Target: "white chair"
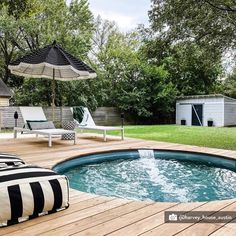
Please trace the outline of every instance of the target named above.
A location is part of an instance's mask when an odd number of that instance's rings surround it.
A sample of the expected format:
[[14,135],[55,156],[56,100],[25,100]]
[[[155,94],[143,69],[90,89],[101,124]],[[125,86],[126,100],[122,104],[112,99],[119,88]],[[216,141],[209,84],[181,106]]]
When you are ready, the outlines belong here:
[[[92,117],[90,112],[89,112],[88,108],[84,107],[83,108],[83,117],[81,122],[77,121],[78,123],[77,129],[78,127],[81,130],[92,130],[103,131],[103,138],[105,142],[107,139],[106,137],[107,131],[112,131],[117,130],[121,132],[121,139],[124,140],[124,127],[106,126],[100,126],[96,125]],[[73,112],[73,109],[72,110]]]
[[48,136],[48,146],[51,147],[52,147],[52,136],[58,135],[69,134],[74,134],[74,144],[76,144],[77,138],[76,131],[71,130],[57,129],[56,128],[50,129],[52,128],[46,129],[35,129],[31,130],[28,126],[27,121],[45,121],[47,120],[42,108],[43,107],[20,107],[21,114],[24,122],[24,127],[14,127],[14,138],[17,138],[17,134],[18,132],[22,132],[32,134],[36,134],[36,137],[38,137],[38,135]]

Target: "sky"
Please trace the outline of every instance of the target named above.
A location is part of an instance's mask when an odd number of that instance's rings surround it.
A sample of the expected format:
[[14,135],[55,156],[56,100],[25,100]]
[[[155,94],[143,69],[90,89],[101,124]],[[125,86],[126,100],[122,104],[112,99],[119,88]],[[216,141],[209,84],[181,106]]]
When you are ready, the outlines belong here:
[[148,26],[148,11],[150,8],[150,0],[89,0],[90,6],[90,8],[93,13],[95,17],[99,15],[104,19],[110,20],[111,21],[115,21],[119,27],[121,31],[128,31],[134,28],[139,24],[143,24],[147,26]]

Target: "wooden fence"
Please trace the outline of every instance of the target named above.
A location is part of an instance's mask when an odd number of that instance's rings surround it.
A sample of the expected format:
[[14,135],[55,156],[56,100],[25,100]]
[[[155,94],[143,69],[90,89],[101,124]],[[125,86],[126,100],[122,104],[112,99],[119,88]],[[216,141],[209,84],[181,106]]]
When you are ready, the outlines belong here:
[[[113,107],[101,107],[96,109],[96,111],[92,112],[92,115],[94,120],[97,125],[119,125],[121,124],[120,113],[118,109]],[[15,125],[14,114],[17,110],[19,117],[17,121],[18,126],[23,126],[23,120],[19,107],[11,106],[7,107],[0,107],[0,131],[2,127],[3,128],[13,128]],[[56,107],[55,110],[55,116],[54,120],[57,125],[58,127],[62,121],[68,121],[73,120],[73,116],[70,107]],[[50,107],[43,107],[44,112],[48,120],[52,120],[52,108]]]

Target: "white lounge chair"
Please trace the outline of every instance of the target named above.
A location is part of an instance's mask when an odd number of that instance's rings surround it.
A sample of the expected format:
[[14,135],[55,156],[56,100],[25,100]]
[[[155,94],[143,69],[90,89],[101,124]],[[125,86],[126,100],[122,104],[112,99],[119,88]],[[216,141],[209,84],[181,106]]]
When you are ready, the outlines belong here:
[[47,120],[42,108],[43,107],[20,107],[21,114],[23,118],[24,123],[24,127],[15,127],[14,130],[14,138],[17,138],[17,134],[18,132],[22,132],[30,134],[36,134],[36,137],[38,137],[38,135],[48,136],[48,146],[51,147],[52,145],[52,137],[56,135],[70,134],[74,134],[74,144],[76,144],[77,138],[76,131],[70,130],[58,129],[54,128],[40,129],[30,129],[28,125],[27,121],[45,121]]
[[[117,130],[121,132],[121,139],[124,140],[124,127],[106,126],[100,126],[96,125],[88,109],[89,108],[83,107],[83,117],[81,122],[75,119],[78,123],[77,129],[78,128],[81,130],[90,130],[103,131],[103,138],[105,142],[107,139],[106,137],[107,131],[112,131]],[[73,107],[72,110],[73,112]]]

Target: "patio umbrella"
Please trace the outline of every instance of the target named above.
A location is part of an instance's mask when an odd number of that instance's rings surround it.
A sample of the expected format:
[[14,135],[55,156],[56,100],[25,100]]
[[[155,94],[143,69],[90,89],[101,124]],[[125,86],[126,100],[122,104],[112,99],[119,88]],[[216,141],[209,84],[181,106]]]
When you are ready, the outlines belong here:
[[55,80],[66,81],[95,78],[96,76],[95,71],[79,59],[73,56],[67,52],[59,45],[54,41],[53,43],[28,55],[27,55],[12,62],[8,67],[10,69],[11,73],[16,75],[33,78],[45,78],[52,79],[52,98],[53,120],[54,120],[55,94]]

